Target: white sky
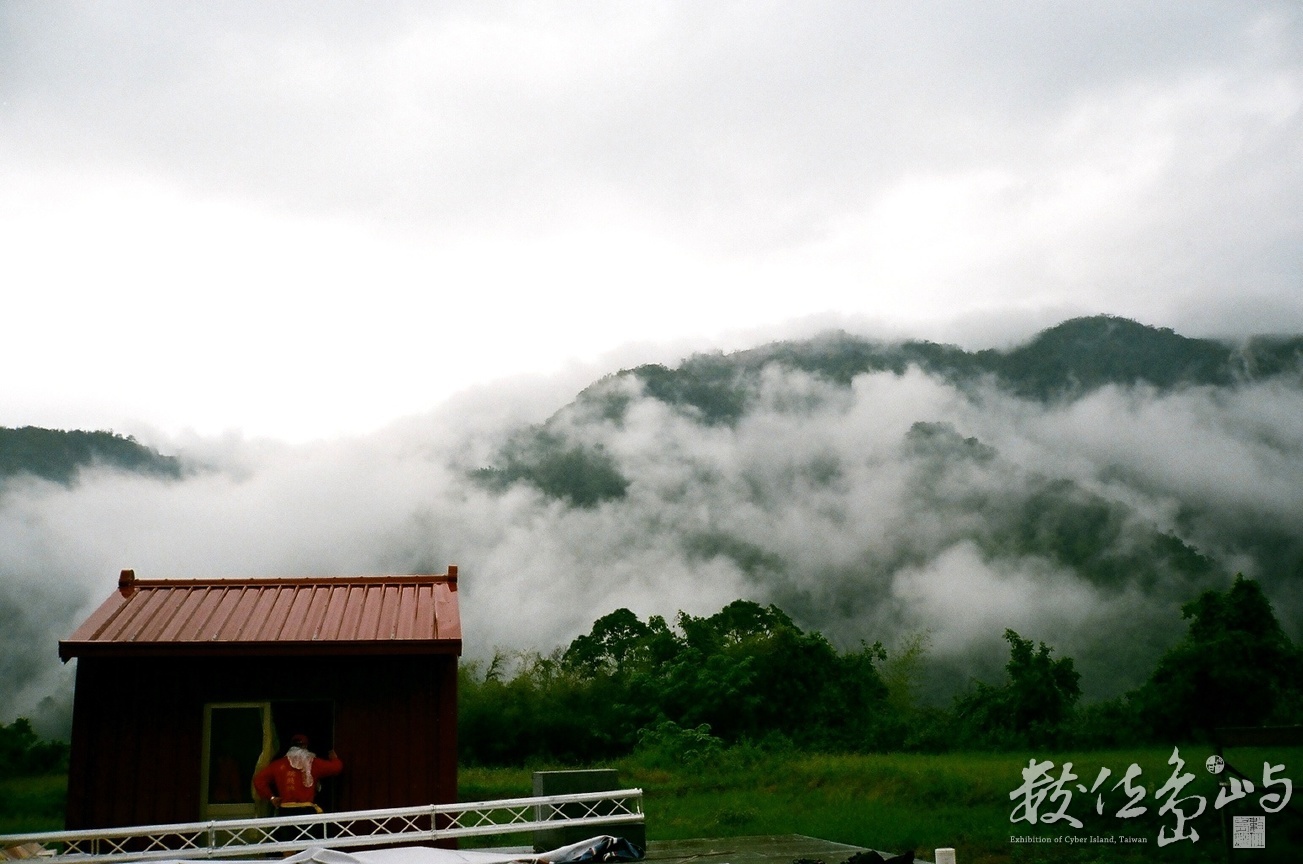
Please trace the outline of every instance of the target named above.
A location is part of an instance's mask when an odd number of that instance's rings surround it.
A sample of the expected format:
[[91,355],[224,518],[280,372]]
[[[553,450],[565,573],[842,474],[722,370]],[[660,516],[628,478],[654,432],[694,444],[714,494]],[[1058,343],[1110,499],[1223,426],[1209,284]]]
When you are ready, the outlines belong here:
[[1295,2],[645,3],[59,2],[4,0],[0,15],[0,424],[240,434],[300,440],[370,431],[405,415],[437,409],[450,395],[506,377],[570,375],[578,386],[620,366],[838,325],[868,333],[1000,344],[1075,314],[1116,313],[1197,336],[1303,330],[1303,12]]

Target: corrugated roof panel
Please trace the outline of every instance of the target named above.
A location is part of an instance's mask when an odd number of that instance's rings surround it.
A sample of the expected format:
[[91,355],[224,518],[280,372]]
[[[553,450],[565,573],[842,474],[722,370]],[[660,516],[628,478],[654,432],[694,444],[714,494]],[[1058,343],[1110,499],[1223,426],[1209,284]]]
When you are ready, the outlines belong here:
[[313,630],[312,616],[313,618],[315,596],[317,592],[316,586],[310,586],[297,592],[292,609],[292,616],[287,623],[288,627],[285,638],[291,641],[310,641]]
[[182,634],[188,634],[194,627],[194,618],[201,612],[206,592],[199,591],[181,592],[177,605],[170,617],[162,622],[163,626],[158,634],[157,639],[164,642],[173,641],[191,641],[183,639]]
[[[282,592],[278,589],[268,589],[255,592],[256,596],[255,606],[250,613],[250,621],[241,634],[242,641],[249,642],[255,642],[275,637],[271,617],[277,601]],[[269,637],[265,635],[270,629],[274,635]]]
[[385,589],[387,597],[386,612],[386,620],[378,634],[378,638],[398,639],[400,632],[403,628],[403,618],[411,612],[404,607],[406,596],[405,586],[400,585]]
[[[434,592],[432,586],[418,586],[417,590],[415,627],[434,626],[434,607],[433,598]],[[437,626],[435,630],[437,637]]]
[[260,641],[276,641],[287,638],[286,627],[289,620],[295,597],[295,589],[288,587],[283,587],[271,591],[275,596],[274,604],[267,620],[260,630]]
[[378,628],[382,610],[383,592],[375,591],[362,591],[361,596],[361,614],[355,638],[359,640],[373,640]]
[[143,598],[143,602],[131,604],[124,608],[118,618],[114,623],[126,641],[137,641],[149,631],[151,621],[158,615],[162,607],[166,605],[166,598],[154,596]]
[[140,626],[139,622],[142,615],[147,613],[148,603],[124,603],[104,629],[105,632],[112,632],[119,633],[124,641],[129,641],[133,639]]
[[415,630],[416,614],[416,598],[417,594],[415,586],[402,585],[398,587],[397,607],[393,631],[393,638],[403,640],[411,638],[411,633]]
[[359,639],[378,639],[384,627],[384,622],[387,616],[387,598],[385,589],[377,590],[373,589],[368,591],[369,596],[364,606],[364,614],[359,633]]
[[345,586],[331,586],[324,616],[313,636],[313,640],[324,640],[328,641],[340,638],[341,625],[348,600],[349,589]]
[[382,596],[381,615],[373,638],[380,639],[395,639],[401,594],[401,588],[397,586],[385,586],[381,592]]
[[456,597],[456,570],[451,568],[448,575],[285,579],[199,580],[126,580],[59,648],[64,660],[89,653],[138,653],[149,651],[180,653],[245,653],[255,649],[269,654],[342,651],[405,651],[460,652],[460,627]]
[[360,600],[360,594],[364,589],[358,586],[348,585],[346,589],[348,596],[344,613],[341,619],[338,639],[355,639],[360,629],[360,623],[362,615],[362,604]]
[[242,598],[238,588],[223,587],[208,589],[208,593],[213,597],[214,610],[204,630],[198,635],[205,641],[230,641],[229,631],[238,626],[235,622],[237,609]]
[[126,599],[121,592],[115,592],[103,603],[74,631],[69,641],[85,642],[95,639],[106,627],[122,606],[126,603]]
[[[196,591],[200,597],[200,607],[191,618],[189,624],[178,641],[191,642],[201,642],[206,641],[204,635],[210,627],[213,619],[217,612],[220,596],[214,593],[210,586],[196,586]],[[142,593],[152,589],[141,589]]]
[[453,581],[447,590],[435,591],[434,606],[435,613],[433,619],[437,639],[460,643],[462,639],[456,581]]
[[309,641],[304,633],[305,627],[304,623],[311,606],[312,587],[308,586],[294,592],[290,612],[286,620],[281,637],[282,641]]
[[212,615],[206,623],[203,631],[198,634],[201,639],[207,641],[220,641],[223,631],[234,612],[240,598],[238,589],[225,587],[219,588],[212,588],[208,590],[214,595],[214,610]]
[[[117,633],[127,631],[132,627],[132,623],[140,613],[141,607],[130,602],[131,597],[122,599],[110,618],[105,621],[99,632],[104,633],[112,632]],[[110,600],[117,600],[116,596]]]
[[183,605],[183,598],[176,596],[156,595],[144,598],[147,602],[133,620],[132,625],[134,631],[131,637],[132,641],[155,641],[160,638],[168,623],[179,607]]
[[239,594],[238,602],[232,612],[231,617],[218,638],[223,640],[238,641],[242,640],[247,629],[257,629],[256,611],[260,603],[262,592],[247,588],[235,589]]
[[413,631],[432,628],[432,619],[430,615],[433,606],[429,602],[430,588],[426,586],[413,586],[413,595],[411,607],[412,611],[412,616],[410,620],[410,626]]
[[395,631],[395,639],[411,639],[418,626],[419,608],[419,586],[411,585],[400,586],[399,616],[397,620]]
[[333,590],[331,586],[319,586],[313,589],[308,613],[304,618],[303,638],[309,641],[318,640],[322,626],[327,614]]

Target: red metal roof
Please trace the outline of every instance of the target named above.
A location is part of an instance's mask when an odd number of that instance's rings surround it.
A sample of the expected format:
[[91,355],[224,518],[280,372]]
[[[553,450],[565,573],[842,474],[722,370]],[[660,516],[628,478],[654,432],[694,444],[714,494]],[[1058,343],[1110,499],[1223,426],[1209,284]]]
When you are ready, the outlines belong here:
[[187,654],[237,655],[396,653],[461,653],[461,639],[456,566],[443,575],[189,580],[137,580],[132,571],[123,571],[118,588],[59,648],[60,658],[96,655]]

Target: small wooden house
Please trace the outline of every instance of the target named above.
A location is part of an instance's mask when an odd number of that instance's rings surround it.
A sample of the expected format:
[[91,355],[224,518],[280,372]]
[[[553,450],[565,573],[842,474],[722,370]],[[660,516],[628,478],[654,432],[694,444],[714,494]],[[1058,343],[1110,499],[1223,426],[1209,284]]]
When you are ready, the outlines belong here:
[[462,649],[455,566],[444,575],[276,579],[140,580],[123,570],[117,589],[59,648],[62,660],[77,659],[66,822],[70,830],[266,815],[266,806],[254,800],[250,780],[256,769],[279,754],[295,732],[307,734],[318,754],[335,748],[346,765],[343,774],[325,781],[317,800],[328,810],[353,810],[455,802],[456,794],[457,659]]

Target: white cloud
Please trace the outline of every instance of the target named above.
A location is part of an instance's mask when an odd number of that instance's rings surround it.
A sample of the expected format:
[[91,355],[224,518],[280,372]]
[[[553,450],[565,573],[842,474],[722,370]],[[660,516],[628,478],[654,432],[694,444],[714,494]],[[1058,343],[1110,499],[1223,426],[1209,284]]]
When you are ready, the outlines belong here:
[[[7,703],[24,711],[60,685],[53,647],[130,566],[143,578],[441,571],[452,562],[462,567],[467,654],[482,657],[497,647],[551,650],[587,630],[596,618],[624,605],[644,615],[708,614],[739,597],[775,603],[843,645],[880,639],[889,645],[917,630],[930,630],[937,657],[974,670],[999,670],[1000,634],[1007,626],[1076,658],[1092,694],[1135,683],[1182,628],[1176,608],[1207,583],[1157,567],[1126,588],[1026,549],[1014,538],[1035,495],[1054,507],[1107,505],[1115,526],[1101,535],[1105,554],[1124,556],[1157,533],[1174,532],[1223,568],[1278,572],[1281,564],[1228,544],[1233,526],[1271,527],[1298,536],[1302,404],[1290,388],[1268,384],[1227,391],[1102,390],[1075,403],[1045,406],[987,390],[964,392],[919,372],[866,374],[841,388],[800,373],[767,372],[759,381],[751,410],[736,424],[707,426],[642,395],[632,379],[615,382],[632,400],[622,422],[582,422],[565,411],[554,421],[576,439],[605,448],[630,483],[626,497],[576,509],[522,484],[497,494],[470,481],[467,471],[497,461],[496,450],[519,425],[547,418],[593,376],[581,369],[479,389],[375,434],[295,445],[238,435],[159,437],[151,442],[206,469],[171,482],[93,470],[72,488],[32,481],[7,481],[0,498],[0,592],[23,593],[22,687]],[[1302,626],[1289,586],[1269,579],[1267,587],[1287,628]],[[942,425],[911,431],[917,421]]]
[[914,627],[933,633],[933,646],[938,653],[948,656],[961,655],[976,643],[1010,628],[1029,638],[1036,634],[1055,634],[1061,644],[1101,602],[1099,595],[1074,577],[1042,561],[989,562],[971,542],[961,542],[946,550],[920,568],[911,568],[897,572],[891,590],[913,618]]
[[48,360],[7,386],[3,422],[239,430],[299,439],[372,429],[474,383],[597,357],[626,343],[697,342],[820,316],[870,320],[893,331],[933,337],[974,324],[1014,337],[1070,313],[1112,312],[1199,333],[1303,328],[1299,294],[1303,20],[1287,3],[1251,9],[1103,4],[1070,11],[965,3],[888,10],[843,3],[610,6],[289,4],[196,7],[120,2],[5,6],[0,233],[14,241],[0,273],[20,301],[5,363],[44,351]]

